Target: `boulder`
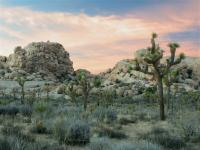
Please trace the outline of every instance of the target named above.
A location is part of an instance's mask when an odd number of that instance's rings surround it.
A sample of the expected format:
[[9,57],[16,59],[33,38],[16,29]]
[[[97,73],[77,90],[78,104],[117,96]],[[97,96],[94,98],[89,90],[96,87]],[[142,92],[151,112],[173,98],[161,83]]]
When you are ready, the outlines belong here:
[[67,79],[69,75],[73,74],[74,70],[72,64],[72,62],[69,57],[69,53],[66,51],[62,45],[58,43],[48,42],[34,42],[29,44],[24,48],[20,47],[16,47],[14,51],[14,54],[11,54],[8,58],[7,63],[11,70],[23,70],[29,74],[38,73],[40,74],[40,77],[36,77],[41,79],[41,75],[43,79],[54,80],[54,79],[63,80]]

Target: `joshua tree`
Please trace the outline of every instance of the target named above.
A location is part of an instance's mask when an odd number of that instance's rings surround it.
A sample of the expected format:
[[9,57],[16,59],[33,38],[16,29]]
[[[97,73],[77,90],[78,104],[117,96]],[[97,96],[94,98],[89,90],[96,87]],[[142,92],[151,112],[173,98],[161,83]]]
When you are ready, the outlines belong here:
[[79,85],[82,87],[83,96],[84,100],[84,109],[86,112],[88,102],[88,98],[91,88],[91,87],[88,75],[87,74],[85,71],[82,71],[78,73],[76,77],[77,80]]
[[70,96],[72,102],[76,104],[77,105],[76,97],[77,95],[76,91],[74,85],[75,87],[75,83],[74,82],[70,82],[72,83],[69,83],[66,87],[65,93]]
[[171,94],[171,87],[176,80],[179,74],[179,71],[177,70],[172,70],[174,71],[169,71],[164,78],[164,82],[166,86],[167,90],[166,99],[168,110],[170,108],[170,104]]
[[34,90],[36,90],[36,95],[38,100],[42,99],[41,98],[41,94],[42,92],[41,87],[38,87]]
[[[100,88],[101,84],[102,84],[102,81],[100,77],[99,76],[95,76],[94,80],[93,81],[93,86],[97,88]],[[97,96],[97,106],[101,105],[100,104],[100,99],[101,93],[100,89],[98,89],[100,90],[96,92]]]
[[22,76],[18,76],[16,81],[17,81],[21,88],[21,103],[24,104],[25,92],[24,86],[26,81],[26,78]]
[[12,87],[13,98],[14,100],[17,99],[18,89],[19,88],[15,87],[13,89]]
[[171,53],[170,57],[166,60],[167,62],[166,64],[162,64],[161,61],[161,60],[163,57],[163,53],[164,51],[160,48],[158,44],[156,44],[155,39],[157,38],[157,34],[155,33],[152,34],[151,43],[151,47],[146,48],[148,49],[144,49],[143,48],[144,52],[141,56],[141,57],[146,64],[148,64],[148,66],[152,66],[153,68],[151,73],[148,68],[143,69],[139,69],[142,71],[146,73],[150,74],[154,76],[154,79],[156,79],[158,91],[159,100],[160,108],[160,118],[161,120],[165,120],[165,109],[164,104],[163,85],[163,80],[164,76],[168,74],[170,72],[170,68],[175,65],[180,63],[184,57],[184,54],[180,54],[178,58],[175,58],[176,49],[180,46],[176,43],[171,43],[168,45],[170,48],[170,53]]
[[44,88],[43,86],[43,91],[46,92],[46,99],[48,102],[49,98],[49,94],[51,90],[50,85],[49,83],[45,83]]

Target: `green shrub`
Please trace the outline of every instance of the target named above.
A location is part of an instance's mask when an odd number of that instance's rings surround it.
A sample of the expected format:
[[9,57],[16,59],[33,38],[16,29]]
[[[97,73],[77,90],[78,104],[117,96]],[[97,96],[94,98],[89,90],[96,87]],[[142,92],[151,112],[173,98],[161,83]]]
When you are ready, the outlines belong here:
[[98,138],[94,140],[90,143],[89,148],[91,150],[113,150],[112,147],[112,146],[108,138]]
[[93,131],[100,137],[104,137],[105,136],[106,137],[118,139],[122,139],[127,138],[126,134],[122,133],[124,132],[118,131],[110,127],[102,126],[100,126]]
[[89,142],[90,138],[90,128],[88,124],[80,120],[70,119],[68,119],[64,118],[66,119],[61,119],[57,121],[54,127],[54,133],[58,139],[60,143],[66,143],[64,144],[74,145],[85,144]]
[[12,124],[7,124],[1,128],[1,130],[3,134],[4,135],[8,135],[6,136],[13,135],[17,136],[21,133],[22,127],[16,126],[15,126]]
[[141,136],[141,138],[150,142],[155,143],[161,145],[166,148],[171,149],[180,149],[185,146],[185,144],[184,140],[177,136],[169,134],[169,131],[166,130],[162,128],[157,127],[159,128],[154,127],[156,128],[154,128],[148,133]]
[[119,123],[122,125],[126,125],[132,123],[136,123],[137,122],[137,118],[127,118],[123,117],[119,119]]
[[32,114],[32,110],[31,106],[27,105],[24,105],[20,107],[20,113],[25,116],[28,117],[30,117]]
[[48,104],[45,102],[40,101],[35,103],[34,104],[34,108],[36,112],[42,113],[46,111],[48,107]]
[[0,150],[63,150],[65,149],[61,146],[60,146],[57,144],[40,143],[36,142],[31,142],[21,139],[17,137],[14,137],[10,136],[5,138],[3,139],[4,140],[0,139]]
[[0,139],[0,150],[11,150],[11,148],[10,144],[7,139],[3,138],[5,139]]
[[8,115],[15,116],[18,112],[19,114],[19,108],[17,106],[13,105],[3,105],[5,106],[0,106],[0,115]]
[[66,89],[65,85],[60,85],[58,88],[57,93],[60,94],[65,94]]
[[113,150],[161,150],[162,148],[158,145],[150,143],[146,141],[141,141],[143,142],[133,143],[135,144],[131,143],[127,143],[125,142],[117,144],[113,146]]
[[94,118],[99,122],[106,122],[110,123],[116,120],[117,120],[117,114],[113,109],[109,108],[98,107],[93,113],[92,117],[93,115],[93,119]]
[[90,139],[90,129],[89,125],[84,122],[80,121],[77,121],[73,123],[69,126],[68,135],[65,140],[66,140],[65,142],[69,144],[75,145],[78,144],[84,144],[89,143]]
[[34,125],[31,129],[31,132],[34,133],[43,134],[48,133],[47,129],[44,125],[42,121],[36,121]]
[[186,141],[191,141],[189,140],[195,141],[200,139],[200,116],[198,112],[185,112],[187,113],[183,113],[181,117],[175,120],[175,122],[174,122],[176,126],[180,129],[181,129],[181,131]]

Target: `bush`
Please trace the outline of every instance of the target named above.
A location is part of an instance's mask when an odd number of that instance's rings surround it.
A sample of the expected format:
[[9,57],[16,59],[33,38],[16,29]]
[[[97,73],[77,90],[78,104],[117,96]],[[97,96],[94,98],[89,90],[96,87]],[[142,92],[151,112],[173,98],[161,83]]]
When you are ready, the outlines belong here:
[[142,141],[138,143],[133,143],[135,144],[131,143],[123,142],[113,144],[109,139],[105,138],[99,138],[101,139],[96,139],[90,143],[89,148],[91,150],[161,150],[162,148],[158,145],[150,143],[146,141]]
[[19,108],[17,106],[13,105],[6,105],[4,106],[0,106],[0,114],[3,115],[9,115],[14,116],[19,112]]
[[161,145],[166,148],[171,149],[180,149],[185,146],[184,140],[181,139],[181,138],[174,135],[170,135],[168,131],[162,128],[153,128],[152,131],[144,135],[142,135],[142,139],[147,140],[147,141]]
[[39,102],[34,103],[34,107],[35,111],[40,112],[38,113],[42,113],[46,111],[48,106],[46,102],[39,101]]
[[199,113],[193,112],[189,112],[182,114],[184,116],[182,116],[178,119],[175,121],[175,125],[180,128],[184,137],[186,141],[192,140],[193,141],[199,140],[200,138],[200,125],[199,127],[200,122],[200,118]]
[[0,150],[11,150],[11,148],[10,143],[6,140],[8,139],[3,138],[5,139],[0,139]]
[[50,144],[52,145],[44,143],[29,142],[19,138],[15,137],[12,137],[10,136],[5,138],[3,139],[4,140],[0,139],[0,150],[63,150],[65,149],[57,144]]
[[89,125],[84,122],[80,121],[77,121],[73,123],[69,126],[68,136],[66,138],[66,143],[74,145],[79,144],[84,144],[89,143],[90,137],[90,129]]
[[80,120],[70,119],[62,119],[57,121],[54,128],[54,132],[57,138],[58,138],[60,143],[65,143],[70,145],[74,145],[85,144],[89,142],[90,138],[90,128],[88,124]]
[[7,135],[8,136],[13,135],[18,136],[21,132],[22,128],[18,126],[15,126],[11,124],[6,124],[6,125],[2,127],[1,132],[2,130],[3,135]]
[[60,85],[57,90],[57,94],[65,94],[66,89],[65,85]]
[[94,111],[93,115],[93,119],[94,118],[99,122],[103,122],[101,121],[105,122],[110,123],[116,120],[117,120],[117,114],[113,109],[107,108],[99,107]]
[[49,133],[47,131],[47,129],[44,125],[42,121],[36,121],[35,125],[32,127],[31,132],[41,134]]
[[21,106],[20,111],[21,114],[27,117],[30,117],[32,114],[32,108],[28,105],[23,105],[25,106]]
[[116,131],[115,129],[109,127],[101,126],[94,130],[94,131],[97,135],[98,133],[99,138],[100,137],[106,136],[110,138],[120,139],[127,138],[127,137],[124,133],[120,131]]
[[132,123],[136,123],[137,121],[137,119],[135,118],[129,118],[131,119],[123,117],[119,119],[119,123],[122,125],[126,125]]
[[127,142],[120,143],[118,144],[113,146],[113,150],[161,150],[162,148],[158,145],[154,144],[144,141],[141,142],[132,144],[133,143],[125,143]]
[[99,138],[94,140],[90,143],[89,148],[91,150],[112,150],[112,146],[110,142],[109,143],[109,139],[105,138]]

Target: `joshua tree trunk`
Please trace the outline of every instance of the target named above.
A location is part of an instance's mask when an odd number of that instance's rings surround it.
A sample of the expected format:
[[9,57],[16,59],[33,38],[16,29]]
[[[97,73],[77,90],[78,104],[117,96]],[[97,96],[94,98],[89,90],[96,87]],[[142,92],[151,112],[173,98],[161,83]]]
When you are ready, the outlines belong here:
[[24,104],[24,96],[25,98],[24,86],[20,87],[22,88],[21,91],[22,96],[21,99],[21,103]]
[[167,98],[166,96],[167,104],[167,108],[169,109],[170,108],[170,104],[171,94],[171,86],[169,84],[167,87]]
[[158,87],[158,93],[159,97],[160,111],[160,118],[161,120],[165,120],[165,113],[164,100],[163,91],[163,87],[162,78],[160,77],[159,76],[157,81]]
[[87,110],[87,106],[88,96],[86,93],[84,96],[84,110],[86,111]]

